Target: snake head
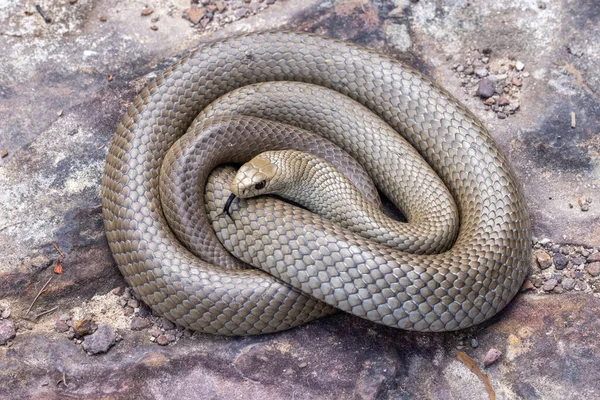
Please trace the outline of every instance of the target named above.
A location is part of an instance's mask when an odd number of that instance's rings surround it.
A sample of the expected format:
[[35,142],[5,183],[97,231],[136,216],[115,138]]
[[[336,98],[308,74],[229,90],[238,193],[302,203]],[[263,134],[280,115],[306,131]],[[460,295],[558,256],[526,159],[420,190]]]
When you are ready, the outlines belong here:
[[238,197],[243,198],[249,198],[263,194],[274,193],[278,188],[278,183],[276,178],[278,169],[276,162],[276,152],[266,152],[258,155],[248,162],[241,166],[233,180],[231,186],[232,193]]

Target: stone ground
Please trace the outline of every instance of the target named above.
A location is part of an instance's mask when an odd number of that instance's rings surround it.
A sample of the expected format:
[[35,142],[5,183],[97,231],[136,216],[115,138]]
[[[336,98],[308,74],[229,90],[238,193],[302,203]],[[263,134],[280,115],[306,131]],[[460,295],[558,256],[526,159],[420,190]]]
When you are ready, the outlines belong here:
[[[599,299],[600,287],[600,56],[600,5],[594,0],[515,0],[510,2],[449,0],[205,1],[193,7],[187,0],[115,1],[39,1],[43,14],[52,21],[46,23],[32,2],[11,0],[0,3],[0,205],[0,398],[53,398],[370,399],[490,399],[482,380],[461,359],[464,351],[489,378],[491,388],[499,399],[590,399],[600,397]],[[340,314],[281,334],[247,338],[219,338],[187,332],[152,314],[130,294],[113,261],[104,237],[100,209],[99,184],[108,144],[116,124],[140,87],[185,51],[204,42],[231,34],[268,29],[288,29],[314,32],[351,41],[392,55],[426,74],[444,86],[481,118],[509,157],[524,185],[536,235],[530,280],[509,307],[491,321],[467,331],[444,334],[419,334],[396,331]],[[484,369],[483,361],[490,348],[503,352],[497,362]]]

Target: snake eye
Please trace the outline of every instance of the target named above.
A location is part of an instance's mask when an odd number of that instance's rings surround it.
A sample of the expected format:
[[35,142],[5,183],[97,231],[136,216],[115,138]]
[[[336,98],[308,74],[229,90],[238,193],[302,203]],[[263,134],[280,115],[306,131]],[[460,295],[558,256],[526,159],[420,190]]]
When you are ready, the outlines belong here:
[[264,180],[260,182],[255,185],[255,189],[258,190],[259,190],[263,189],[266,185],[266,181]]

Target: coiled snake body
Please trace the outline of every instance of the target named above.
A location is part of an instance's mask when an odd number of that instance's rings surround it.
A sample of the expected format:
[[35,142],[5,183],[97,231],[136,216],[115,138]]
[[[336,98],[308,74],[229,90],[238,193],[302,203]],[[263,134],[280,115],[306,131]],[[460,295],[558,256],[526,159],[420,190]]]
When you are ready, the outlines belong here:
[[[377,53],[331,39],[300,33],[257,33],[221,40],[197,49],[163,72],[141,92],[122,120],[111,143],[102,182],[103,217],[110,248],[125,279],[146,304],[169,319],[194,330],[225,335],[261,334],[286,329],[331,313],[334,307],[386,325],[409,330],[440,331],[460,329],[482,322],[500,311],[515,295],[527,274],[530,252],[530,225],[522,190],[507,161],[481,123],[452,96],[412,69]],[[264,150],[284,149],[292,135],[304,142],[302,128],[312,128],[356,157],[379,187],[404,174],[394,168],[398,153],[370,133],[346,128],[352,114],[367,122],[374,114],[405,138],[421,154],[445,184],[457,207],[443,201],[448,215],[439,220],[440,209],[430,210],[431,217],[408,211],[406,216],[450,237],[453,246],[431,239],[422,241],[407,234],[410,250],[423,253],[419,247],[434,243],[439,254],[412,254],[372,242],[305,211],[270,199],[258,198],[239,203],[233,221],[218,213],[228,193],[222,182],[210,180],[206,200],[203,188],[210,169],[223,162],[243,162]],[[400,182],[384,193],[410,209],[427,200],[427,181],[400,194]],[[219,110],[250,94],[259,94],[258,99],[237,107],[250,117],[222,116]],[[330,108],[321,109],[308,97],[312,92],[327,93],[334,91],[349,97],[346,103],[331,96]],[[198,187],[164,190],[180,178],[170,178],[169,172],[178,170]],[[217,238],[240,259],[270,272],[246,268],[225,253]],[[288,131],[271,122],[258,122],[257,115],[299,126]],[[316,137],[301,146],[323,148],[321,158],[330,153]],[[180,216],[167,205],[180,201],[188,211]],[[308,106],[299,113],[289,107],[295,100]],[[305,82],[289,89],[274,81]],[[186,166],[186,161],[202,164],[202,173]],[[330,114],[338,107],[348,118]],[[211,221],[200,208],[205,200]],[[170,147],[170,161],[160,169]],[[459,232],[455,234],[452,221],[458,219]],[[358,111],[345,104],[359,102]],[[222,96],[218,106],[206,107]],[[200,205],[192,205],[191,200],[201,200]],[[341,162],[352,170],[352,162]],[[193,229],[182,225],[191,221]]]

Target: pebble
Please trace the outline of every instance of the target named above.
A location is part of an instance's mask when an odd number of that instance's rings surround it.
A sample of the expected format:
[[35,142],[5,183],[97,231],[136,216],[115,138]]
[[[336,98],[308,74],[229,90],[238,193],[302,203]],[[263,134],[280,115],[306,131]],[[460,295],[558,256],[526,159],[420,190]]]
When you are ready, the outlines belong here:
[[586,266],[586,271],[593,277],[595,277],[600,276],[600,262],[592,262]]
[[172,343],[173,342],[175,342],[176,338],[175,334],[171,332],[170,332],[165,335],[167,340]]
[[2,320],[0,323],[0,345],[5,345],[16,336],[16,331],[14,322],[10,320]]
[[123,287],[117,287],[111,290],[112,295],[113,294],[119,296],[121,295],[123,291]]
[[158,327],[153,327],[149,332],[150,335],[155,338],[161,335],[162,332],[161,331]]
[[135,331],[143,330],[144,329],[149,327],[153,323],[147,319],[138,317],[134,317],[131,322],[130,328]]
[[477,69],[475,73],[476,73],[476,75],[482,78],[483,78],[489,75],[489,73],[487,69],[485,68],[479,68],[481,69]]
[[489,62],[490,58],[486,56],[487,57],[482,57],[481,60],[482,63],[487,64]]
[[504,96],[500,96],[498,99],[497,104],[500,106],[504,106],[510,104],[510,100]]
[[488,98],[488,99],[484,101],[484,104],[489,105],[493,105],[495,103],[495,99],[492,97]]
[[165,335],[161,335],[156,338],[156,343],[162,346],[166,346],[169,342]]
[[1,319],[7,319],[9,318],[11,314],[11,310],[10,307],[6,306],[7,307],[3,309],[0,316]]
[[586,259],[583,257],[575,257],[572,259],[572,263],[575,265],[582,265],[586,263]]
[[60,333],[63,333],[69,331],[70,328],[68,324],[62,321],[57,321],[55,324],[55,330]]
[[521,87],[522,85],[522,81],[517,78],[513,78],[511,81],[511,82],[514,86]]
[[544,246],[551,243],[551,240],[548,238],[544,238],[540,240],[539,241],[538,243],[543,246]]
[[515,65],[515,67],[517,71],[521,71],[525,68],[525,64],[523,62],[519,61],[517,61]]
[[162,318],[161,321],[162,328],[165,330],[171,330],[175,328],[175,324],[169,320],[165,318]]
[[106,353],[115,343],[116,339],[116,334],[112,326],[103,323],[99,325],[95,333],[86,337],[83,343],[83,349],[92,354]]
[[542,290],[549,292],[553,290],[558,284],[558,280],[553,278],[546,281],[542,286]]
[[536,288],[540,288],[543,284],[543,282],[542,278],[538,276],[535,276],[531,278],[532,285],[533,284]]
[[139,303],[138,300],[134,299],[132,299],[128,301],[127,305],[130,307],[135,308],[139,307]]
[[96,325],[94,323],[90,318],[85,317],[75,322],[73,326],[74,331],[77,336],[80,337],[92,334],[95,330],[96,329]]
[[486,78],[485,78],[480,81],[476,94],[480,97],[486,99],[490,97],[494,94],[494,87],[493,83],[490,79]]
[[234,14],[235,18],[240,18],[240,19],[245,17],[249,14],[249,10],[246,8],[240,8],[236,10],[235,10]]
[[463,72],[465,69],[463,65],[459,65],[456,67],[456,71],[459,72]]
[[71,319],[71,315],[67,313],[63,313],[59,318],[59,320],[65,322]]
[[487,367],[497,362],[502,355],[502,352],[494,348],[493,348],[489,350],[484,358],[484,366]]
[[572,278],[565,278],[562,282],[562,287],[566,290],[571,290],[575,288],[576,281]]
[[479,344],[477,339],[476,338],[472,338],[471,341],[471,347],[473,348],[477,348]]
[[541,269],[545,269],[549,268],[552,264],[552,259],[548,253],[544,251],[540,251],[536,253],[536,258],[539,265]]
[[507,117],[507,115],[503,112],[498,112],[497,115],[498,118],[501,119],[506,119]]
[[124,314],[128,316],[134,314],[134,309],[132,307],[126,306],[124,309]]
[[587,262],[590,263],[596,261],[600,261],[600,252],[597,252],[587,257]]
[[464,71],[466,75],[470,75],[474,74],[474,70],[472,66],[468,66],[465,70],[466,71]]
[[560,253],[555,253],[557,254],[554,254],[552,258],[553,258],[554,264],[557,270],[561,270],[565,268],[567,265],[569,260],[566,256]]

